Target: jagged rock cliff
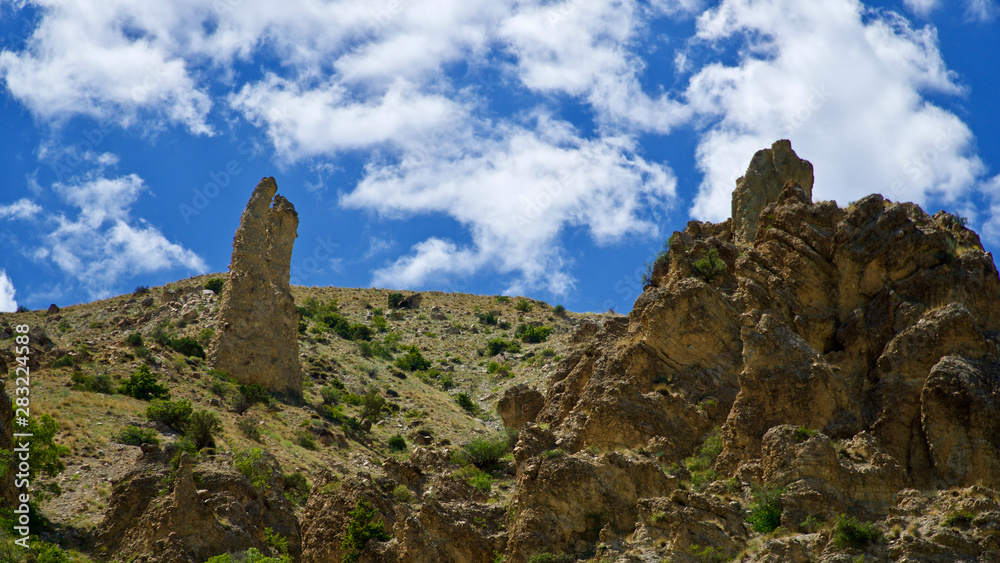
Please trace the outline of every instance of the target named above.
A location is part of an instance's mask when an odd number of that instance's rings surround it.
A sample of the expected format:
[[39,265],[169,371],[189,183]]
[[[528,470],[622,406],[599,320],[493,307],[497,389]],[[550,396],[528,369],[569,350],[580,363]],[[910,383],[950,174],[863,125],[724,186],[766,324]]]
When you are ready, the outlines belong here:
[[258,384],[271,391],[302,395],[302,381],[298,355],[298,318],[289,285],[291,256],[298,224],[298,216],[292,204],[282,196],[276,195],[277,187],[273,178],[264,178],[255,188],[235,234],[230,272],[221,301],[217,324],[217,332],[209,350],[209,361],[216,369],[227,372],[245,384]]
[[[876,520],[900,511],[906,489],[938,490],[954,487],[1000,488],[1000,280],[991,255],[984,251],[976,234],[947,212],[930,216],[914,204],[892,202],[874,194],[845,207],[811,200],[812,166],[797,157],[786,140],[756,154],[733,195],[733,219],[720,224],[693,222],[671,238],[667,257],[656,262],[648,285],[627,317],[606,322],[586,349],[566,359],[551,379],[540,414],[522,432],[514,506],[519,508],[507,546],[508,561],[520,562],[539,552],[591,553],[617,545],[689,558],[692,544],[738,551],[752,535],[741,516],[699,492],[678,494],[672,481],[641,478],[648,459],[623,456],[611,450],[639,451],[665,467],[681,468],[720,424],[722,449],[712,468],[717,478],[731,477],[730,487],[784,486],[782,525],[794,529],[808,517],[825,521],[840,513]],[[900,545],[889,558],[900,560],[934,549],[950,558],[1000,558],[1000,544],[994,534],[979,542]],[[774,560],[806,560],[827,550],[828,540],[781,551]],[[564,450],[571,459],[536,455],[552,448]],[[603,514],[600,527],[586,521],[586,514]],[[699,528],[704,521],[716,521],[711,530]],[[664,535],[663,522],[674,522]]]

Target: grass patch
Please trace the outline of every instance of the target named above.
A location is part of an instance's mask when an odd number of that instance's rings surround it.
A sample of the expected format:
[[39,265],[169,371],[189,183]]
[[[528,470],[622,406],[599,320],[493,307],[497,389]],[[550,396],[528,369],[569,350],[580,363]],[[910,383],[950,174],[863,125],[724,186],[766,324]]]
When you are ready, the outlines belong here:
[[879,542],[882,538],[882,534],[874,524],[866,522],[859,522],[853,517],[849,517],[842,514],[836,518],[831,542],[837,547],[846,548],[862,549],[873,543]]

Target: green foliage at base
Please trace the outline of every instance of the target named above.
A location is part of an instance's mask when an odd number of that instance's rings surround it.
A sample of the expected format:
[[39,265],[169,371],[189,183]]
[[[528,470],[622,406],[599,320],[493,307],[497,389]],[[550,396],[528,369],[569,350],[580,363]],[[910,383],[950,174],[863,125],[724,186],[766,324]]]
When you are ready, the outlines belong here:
[[388,439],[387,444],[391,452],[403,452],[407,450],[406,440],[400,434],[396,434]]
[[538,343],[543,342],[547,339],[553,328],[544,326],[534,326],[522,323],[515,329],[514,336],[521,339],[522,342],[529,343]]
[[859,522],[853,517],[848,517],[842,514],[836,518],[831,542],[836,546],[842,548],[851,548],[860,549],[865,547],[882,539],[882,534],[874,524],[866,522]]
[[133,397],[140,400],[163,399],[169,399],[169,389],[164,385],[160,384],[155,376],[151,373],[147,364],[142,364],[122,385],[119,389],[119,393],[125,395]]
[[275,557],[268,557],[255,548],[251,548],[243,552],[239,552],[235,554],[224,554],[212,557],[205,562],[207,563],[290,563],[291,559],[286,555]]
[[785,493],[785,488],[775,488],[769,486],[762,488],[753,488],[753,502],[746,520],[757,533],[769,533],[779,527],[782,510],[781,496]]
[[283,485],[286,497],[294,506],[300,506],[305,504],[311,491],[311,487],[305,476],[300,472],[289,474],[283,476]]
[[431,362],[424,358],[419,349],[415,347],[408,347],[407,354],[397,359],[395,363],[396,367],[410,372],[417,371],[424,371],[430,369],[432,366]]
[[171,339],[167,341],[166,346],[186,356],[205,359],[206,355],[204,348],[195,338],[187,337]]
[[490,438],[480,437],[462,445],[458,453],[459,461],[466,463],[470,463],[483,470],[491,470],[497,467],[502,459],[510,450],[506,436],[501,436],[494,438]]
[[140,428],[133,425],[127,425],[120,430],[113,438],[118,443],[135,446],[139,446],[145,443],[156,444],[160,443],[157,432],[150,428]]
[[220,296],[225,283],[225,280],[221,278],[212,278],[208,280],[203,284],[204,288],[212,291]]
[[727,267],[725,263],[718,255],[718,251],[714,248],[707,251],[703,257],[692,262],[692,270],[707,282],[711,282],[714,278],[722,274],[726,271]]
[[184,434],[191,439],[199,450],[206,447],[215,447],[215,436],[222,433],[223,428],[222,423],[218,415],[210,411],[204,410],[195,412],[190,415],[189,420],[185,427]]
[[74,371],[70,376],[76,390],[87,391],[111,395],[114,391],[114,385],[112,380],[107,374],[100,374],[93,376],[84,373],[80,371]]
[[695,489],[700,490],[706,485],[716,480],[716,475],[712,468],[716,458],[722,450],[722,441],[719,433],[719,429],[717,426],[702,445],[697,448],[695,455],[687,458],[683,462],[691,476],[691,482]]
[[380,518],[376,519],[377,510],[363,499],[359,499],[355,507],[349,514],[349,519],[341,545],[345,552],[342,559],[342,563],[355,563],[359,558],[361,552],[370,540],[385,541],[391,539],[391,535],[386,531],[384,523]]
[[184,399],[173,401],[157,399],[153,399],[147,407],[146,412],[147,418],[152,421],[159,421],[176,430],[183,431],[189,422],[194,409],[189,401]]
[[804,426],[800,426],[796,428],[794,436],[796,443],[804,442],[817,435],[819,431]]
[[272,468],[266,462],[263,450],[259,448],[252,448],[248,450],[234,452],[234,467],[250,480],[251,484],[258,490],[263,490],[267,487],[272,475]]
[[507,341],[502,338],[497,337],[487,341],[486,349],[489,356],[494,356],[503,352],[516,353],[520,353],[520,344],[515,341]]

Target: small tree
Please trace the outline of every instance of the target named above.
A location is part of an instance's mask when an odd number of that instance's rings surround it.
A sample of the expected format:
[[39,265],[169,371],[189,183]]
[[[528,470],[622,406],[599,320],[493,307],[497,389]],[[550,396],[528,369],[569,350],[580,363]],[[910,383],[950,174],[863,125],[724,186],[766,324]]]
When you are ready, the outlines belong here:
[[207,280],[204,285],[205,289],[210,290],[217,294],[221,294],[225,281],[221,278],[212,278]]
[[165,386],[159,383],[156,377],[151,373],[147,364],[142,364],[122,385],[119,390],[121,394],[130,396],[140,400],[148,400],[156,398],[165,399],[169,399],[169,389]]
[[361,400],[362,408],[360,414],[361,418],[376,422],[380,417],[382,412],[386,406],[386,401],[374,388],[364,395]]
[[359,499],[355,507],[349,514],[349,519],[341,546],[346,551],[342,559],[342,563],[355,563],[359,559],[361,552],[370,540],[385,541],[391,539],[391,535],[385,530],[384,522],[380,518],[376,520],[377,510],[363,499]]
[[207,447],[215,447],[214,436],[221,433],[223,429],[221,421],[218,416],[214,412],[202,410],[192,413],[185,429],[185,435],[193,440],[197,449],[201,449]]
[[722,274],[726,271],[727,267],[725,263],[718,255],[718,251],[714,248],[707,251],[703,257],[693,262],[692,265],[693,270],[707,282],[711,282],[716,277]]
[[397,292],[393,292],[388,295],[388,306],[393,309],[398,308],[403,301],[404,297],[402,293]]

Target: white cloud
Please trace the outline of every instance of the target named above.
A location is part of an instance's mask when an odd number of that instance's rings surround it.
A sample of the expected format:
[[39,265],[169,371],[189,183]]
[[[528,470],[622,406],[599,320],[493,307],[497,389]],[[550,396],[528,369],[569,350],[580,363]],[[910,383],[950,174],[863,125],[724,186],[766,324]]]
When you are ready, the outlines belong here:
[[995,0],[968,0],[966,8],[966,16],[970,19],[982,22],[989,22],[996,18],[1000,11],[1000,7]]
[[924,17],[928,16],[931,12],[939,6],[939,0],[903,0],[903,3],[912,11],[916,14]]
[[925,203],[930,197],[950,201],[968,191],[985,168],[973,153],[973,133],[958,117],[928,102],[921,93],[929,91],[958,96],[964,93],[940,57],[933,28],[914,29],[890,12],[864,12],[860,4],[851,0],[818,0],[810,3],[791,0],[728,0],[698,18],[698,38],[711,42],[741,37],[749,43],[737,66],[707,65],[693,76],[686,95],[701,116],[710,120],[697,148],[697,162],[705,177],[691,213],[696,217],[718,221],[730,214],[730,193],[755,150],[769,146],[775,139],[790,138],[797,153],[814,164],[816,172],[815,197],[845,203],[876,191],[894,199]]
[[385,143],[421,142],[429,135],[445,128],[466,113],[462,107],[446,97],[421,93],[414,85],[402,79],[395,81],[383,95],[359,102],[341,85],[333,81],[311,88],[271,74],[263,81],[245,87],[230,98],[231,105],[243,113],[255,124],[266,129],[277,151],[286,159],[295,160],[317,155],[334,155],[341,151],[366,148]]
[[0,205],[0,219],[9,219],[13,218],[20,219],[31,219],[41,212],[42,208],[31,200],[27,198],[22,198],[12,203],[5,205]]
[[989,207],[985,215],[985,220],[982,225],[982,233],[985,239],[992,244],[996,245],[1000,245],[1000,175],[997,175],[984,182],[980,189]]
[[672,128],[688,119],[690,114],[686,107],[664,95],[653,99],[643,91],[638,78],[644,67],[643,61],[633,50],[646,23],[643,10],[634,0],[565,0],[561,2],[524,4],[500,26],[500,34],[507,44],[507,49],[517,56],[516,66],[519,78],[528,88],[547,93],[560,93],[583,98],[596,110],[600,121],[633,129],[667,133]]
[[18,305],[15,299],[16,291],[12,282],[4,269],[0,269],[0,312],[12,312],[16,311]]
[[99,298],[110,294],[118,282],[133,275],[177,267],[203,272],[207,270],[207,265],[195,253],[167,240],[159,230],[141,219],[133,220],[130,216],[131,207],[146,188],[141,179],[135,174],[112,179],[100,177],[86,179],[70,184],[56,184],[53,188],[66,202],[79,209],[77,216],[71,219],[61,214],[55,218],[56,228],[45,237],[45,245],[35,252],[35,258],[50,260],[66,273],[78,279],[92,297]]
[[498,136],[467,146],[464,153],[456,156],[409,152],[397,166],[370,166],[366,177],[340,201],[345,206],[373,209],[393,217],[421,213],[445,213],[470,230],[473,242],[468,247],[434,236],[413,246],[411,254],[376,272],[374,284],[387,287],[418,286],[450,276],[464,276],[480,270],[517,275],[510,292],[541,287],[559,295],[571,289],[573,282],[559,242],[559,232],[568,227],[584,227],[599,244],[610,243],[629,233],[655,234],[657,225],[649,218],[666,210],[674,196],[676,181],[669,169],[634,155],[635,141],[625,137],[579,138],[570,124],[539,115],[533,128],[511,125],[501,127]]

